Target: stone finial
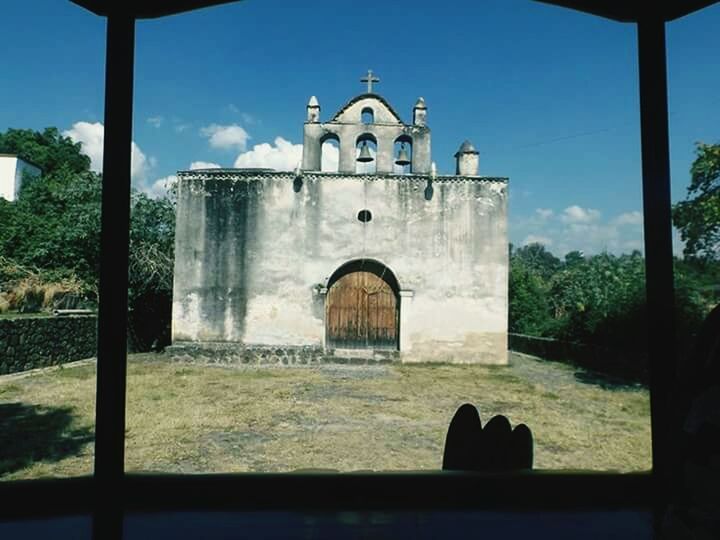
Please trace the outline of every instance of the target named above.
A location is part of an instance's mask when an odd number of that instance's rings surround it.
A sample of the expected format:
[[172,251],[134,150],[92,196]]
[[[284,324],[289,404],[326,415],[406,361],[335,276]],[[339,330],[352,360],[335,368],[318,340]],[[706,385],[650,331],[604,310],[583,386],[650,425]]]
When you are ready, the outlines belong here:
[[419,97],[413,109],[413,121],[414,125],[422,126],[426,126],[427,114],[427,108],[423,97]]
[[313,122],[315,123],[320,121],[320,106],[317,98],[313,95],[309,100],[307,107],[307,122]]
[[479,169],[479,153],[469,140],[465,140],[457,151],[454,156],[456,159],[456,174],[463,176],[477,176]]

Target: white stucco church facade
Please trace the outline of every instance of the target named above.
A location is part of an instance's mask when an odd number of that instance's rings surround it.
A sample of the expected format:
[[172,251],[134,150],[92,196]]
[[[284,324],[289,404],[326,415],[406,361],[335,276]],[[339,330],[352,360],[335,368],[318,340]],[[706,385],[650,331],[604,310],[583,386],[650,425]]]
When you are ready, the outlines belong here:
[[[324,122],[319,101],[313,96],[306,107],[302,163],[292,172],[263,169],[210,169],[178,172],[177,209],[171,351],[177,356],[219,356],[245,362],[308,363],[331,360],[474,363],[501,364],[507,363],[508,258],[507,221],[508,178],[479,176],[479,152],[466,140],[456,154],[456,174],[437,174],[431,159],[431,141],[427,106],[421,97],[415,103],[409,124],[371,86],[378,80],[369,72],[367,92],[354,97]],[[321,171],[323,148],[333,140],[339,151],[338,171]]]

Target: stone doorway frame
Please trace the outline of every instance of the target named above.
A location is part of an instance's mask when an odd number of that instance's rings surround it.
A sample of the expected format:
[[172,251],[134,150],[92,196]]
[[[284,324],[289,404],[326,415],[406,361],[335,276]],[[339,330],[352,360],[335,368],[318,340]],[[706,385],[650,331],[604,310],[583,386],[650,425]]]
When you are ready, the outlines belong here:
[[[368,271],[374,273],[386,281],[397,296],[398,324],[398,333],[397,348],[395,352],[399,353],[408,350],[408,314],[411,310],[412,301],[415,291],[402,288],[396,274],[388,264],[376,258],[362,257],[348,260],[336,267],[323,281],[323,285],[317,289],[317,293],[322,302],[323,324],[323,349],[328,351],[326,318],[327,310],[327,295],[330,288],[336,281],[345,275],[357,271]],[[387,354],[387,350],[376,350],[351,349],[346,350],[335,349],[336,354],[352,357],[363,357]]]

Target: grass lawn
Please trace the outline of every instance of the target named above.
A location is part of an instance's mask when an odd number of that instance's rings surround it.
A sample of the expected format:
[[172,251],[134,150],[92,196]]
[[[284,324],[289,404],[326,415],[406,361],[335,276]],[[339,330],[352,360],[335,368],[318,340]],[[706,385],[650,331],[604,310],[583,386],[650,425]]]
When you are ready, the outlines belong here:
[[[222,367],[174,363],[162,354],[130,355],[127,392],[126,471],[186,473],[262,471],[287,471],[311,468],[359,470],[440,469],[446,428],[457,407],[467,401],[479,407],[483,423],[496,414],[506,414],[513,425],[526,422],[535,436],[535,469],[649,470],[651,466],[649,397],[646,388],[608,385],[570,367],[512,353],[510,367],[418,365],[287,367]],[[0,478],[12,479],[81,475],[92,473],[95,376],[94,363],[0,378]]]

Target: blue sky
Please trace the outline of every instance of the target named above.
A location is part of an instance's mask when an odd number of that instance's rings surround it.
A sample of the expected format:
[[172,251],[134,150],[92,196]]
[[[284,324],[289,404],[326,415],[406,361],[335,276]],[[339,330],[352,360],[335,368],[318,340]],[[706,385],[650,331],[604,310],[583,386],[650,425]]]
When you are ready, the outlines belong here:
[[[570,250],[623,252],[642,247],[636,27],[526,0],[503,0],[426,2],[366,0],[362,3],[342,1],[247,0],[237,3],[157,20],[137,22],[134,135],[134,185],[153,193],[178,170],[199,162],[224,166],[290,163],[298,153],[308,97],[317,95],[324,120],[365,87],[358,80],[370,68],[382,78],[376,88],[408,122],[417,96],[425,97],[432,134],[432,154],[440,173],[454,173],[453,154],[464,139],[470,139],[480,152],[481,174],[510,177],[510,238],[516,245],[538,238],[559,256]],[[105,21],[64,0],[5,0],[0,25],[4,38],[4,75],[0,83],[0,129],[56,126],[82,142],[97,168],[101,161],[104,79]],[[668,25],[672,198],[684,199],[696,141],[720,142],[720,65],[717,60],[720,5]]]

